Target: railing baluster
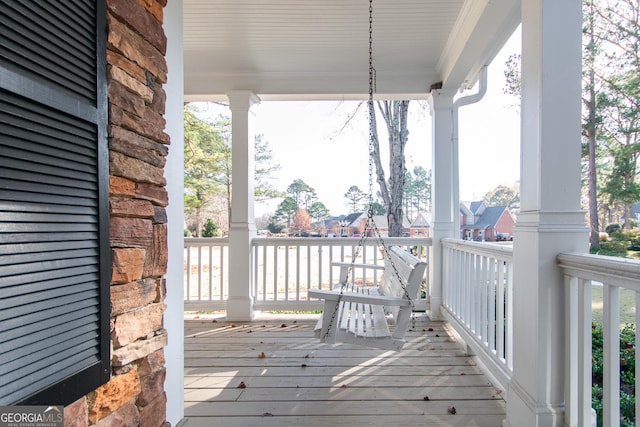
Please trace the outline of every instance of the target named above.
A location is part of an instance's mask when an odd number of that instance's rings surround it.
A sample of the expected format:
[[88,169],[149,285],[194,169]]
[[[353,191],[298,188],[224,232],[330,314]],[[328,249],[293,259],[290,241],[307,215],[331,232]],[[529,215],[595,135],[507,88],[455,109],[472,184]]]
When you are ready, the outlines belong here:
[[488,306],[489,282],[489,274],[490,258],[485,256],[482,260],[483,261],[481,291],[480,327],[481,332],[480,336],[484,344],[487,345],[489,340],[488,333],[488,325],[489,319]]
[[203,267],[202,258],[202,246],[198,246],[197,255],[198,253],[198,268],[197,272],[198,282],[198,290],[197,294],[198,296],[198,300],[202,300],[202,271]]
[[499,358],[506,361],[505,342],[505,312],[506,314],[505,305],[507,302],[505,290],[505,282],[506,276],[505,265],[502,263],[498,263],[497,304],[497,317],[496,315],[497,326],[496,351]]
[[[306,281],[307,285],[307,289],[308,291],[309,287],[313,285],[312,282],[312,263],[311,265],[312,253],[311,246],[307,246],[307,279]],[[301,296],[299,294],[298,296],[298,300],[300,300]],[[318,258],[318,261],[321,262],[321,258]],[[317,253],[317,246],[315,250]]]
[[186,266],[186,289],[185,296],[187,300],[191,300],[191,293],[190,295],[191,287],[191,247],[187,247],[186,250],[187,255]]
[[590,280],[578,279],[578,316],[578,342],[579,360],[578,358],[579,374],[578,382],[579,392],[578,402],[579,418],[579,425],[591,425],[592,384],[591,386],[592,376],[592,284]]
[[488,339],[487,344],[490,350],[496,354],[496,314],[496,291],[497,281],[496,268],[500,261],[496,258],[491,258],[489,265],[489,273],[488,312]]
[[209,300],[213,300],[214,299],[213,294],[213,254],[214,248],[213,244],[208,246],[209,250],[208,256],[209,272],[208,278],[209,292]]
[[505,290],[507,296],[506,305],[506,314],[503,321],[506,323],[506,332],[505,336],[506,344],[505,348],[506,352],[505,357],[506,364],[509,371],[513,371],[513,335],[514,337],[513,312],[514,308],[513,301],[513,290],[514,286],[513,279],[513,265],[511,262],[507,263],[505,262],[506,279]]
[[[570,334],[565,339],[565,363],[566,367],[565,372],[565,425],[572,426],[585,425],[579,422],[580,414],[578,398],[579,394],[577,391],[580,386],[580,381],[583,371],[583,367],[578,363],[571,362],[579,359],[580,349],[579,337],[580,333],[577,334]],[[565,314],[565,323],[568,330],[579,330],[580,326],[579,315],[579,293],[578,279],[565,274],[564,278],[566,307]]]
[[[636,361],[635,366],[635,372],[636,384],[640,376],[640,363],[637,363],[639,359],[640,353],[638,349],[640,345],[640,292],[636,291],[635,294],[635,343],[636,343],[634,356]],[[636,388],[635,415],[636,424],[639,424],[640,418],[640,399],[638,395],[638,391]]]
[[262,285],[262,296],[262,300],[266,294],[267,290],[267,286],[268,262],[268,245],[264,245],[262,248],[262,254],[263,252],[262,259],[263,264]]
[[619,425],[620,419],[620,329],[619,300],[620,288],[616,286],[611,286],[604,282],[603,297],[604,308],[603,329],[604,363],[603,374],[603,422],[605,427],[611,427]]

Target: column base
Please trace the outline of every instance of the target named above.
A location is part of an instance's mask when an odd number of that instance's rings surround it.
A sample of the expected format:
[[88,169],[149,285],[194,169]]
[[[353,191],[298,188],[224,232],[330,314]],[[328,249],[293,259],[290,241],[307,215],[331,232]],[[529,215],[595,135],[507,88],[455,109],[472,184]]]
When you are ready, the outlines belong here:
[[253,301],[251,297],[228,297],[226,304],[226,319],[229,321],[250,321],[254,319]]
[[432,320],[444,320],[444,317],[441,312],[442,297],[435,297],[431,296],[429,302],[430,306],[429,313],[429,318]]
[[564,424],[564,418],[565,408],[564,404],[547,404],[535,402],[533,398],[526,393],[513,379],[509,387],[507,403],[507,417],[502,423],[502,427],[562,427]]

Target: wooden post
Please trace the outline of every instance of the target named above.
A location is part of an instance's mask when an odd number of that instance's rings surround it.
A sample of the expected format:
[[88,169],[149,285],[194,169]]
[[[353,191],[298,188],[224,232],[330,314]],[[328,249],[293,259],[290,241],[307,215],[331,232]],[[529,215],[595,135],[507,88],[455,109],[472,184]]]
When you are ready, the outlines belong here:
[[514,232],[514,317],[513,349],[514,355],[513,376],[508,392],[506,426],[531,427],[562,426],[564,422],[565,402],[564,390],[565,372],[565,294],[563,276],[555,260],[560,252],[587,252],[588,229],[585,224],[584,212],[580,210],[581,178],[581,51],[582,5],[580,0],[522,0],[522,30],[523,38],[522,63],[521,209]]
[[432,118],[433,140],[432,171],[433,182],[432,189],[432,210],[433,214],[432,227],[432,247],[429,272],[429,282],[431,287],[430,304],[431,309],[430,318],[435,319],[441,319],[440,307],[442,303],[443,287],[442,281],[444,264],[443,263],[443,251],[440,243],[441,239],[456,236],[455,229],[459,208],[453,206],[453,186],[454,180],[452,127],[453,91],[433,90],[430,95]]
[[254,219],[254,134],[252,124],[253,114],[249,111],[252,105],[259,102],[259,98],[249,91],[235,91],[228,94],[232,116],[232,175],[233,189],[231,223],[229,229],[229,296],[227,302],[227,320],[244,321],[253,319],[253,300],[251,294],[252,251],[251,240],[256,234]]
[[183,288],[184,274],[183,260],[184,254],[184,159],[183,153],[184,135],[183,100],[184,92],[182,38],[183,31],[182,20],[182,2],[168,2],[165,11],[163,27],[167,36],[167,64],[172,71],[165,86],[167,99],[165,116],[167,125],[165,131],[170,135],[171,144],[165,169],[165,176],[167,180],[167,190],[170,202],[167,208],[168,226],[167,238],[168,260],[166,279],[167,292],[166,297],[167,308],[164,314],[164,325],[170,338],[165,348],[166,372],[165,389],[167,398],[166,407],[166,420],[173,425],[177,425],[184,416],[184,292]]

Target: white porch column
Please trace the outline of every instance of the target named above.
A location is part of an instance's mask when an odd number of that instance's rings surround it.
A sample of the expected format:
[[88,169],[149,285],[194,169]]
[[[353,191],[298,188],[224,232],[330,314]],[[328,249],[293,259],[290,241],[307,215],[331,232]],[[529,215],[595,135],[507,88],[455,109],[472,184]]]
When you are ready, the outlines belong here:
[[251,281],[252,261],[251,240],[256,234],[254,219],[254,169],[255,157],[254,153],[255,137],[253,129],[253,114],[250,110],[252,105],[259,102],[259,98],[249,91],[235,91],[228,94],[232,119],[232,185],[231,222],[229,226],[229,297],[227,303],[227,319],[237,321],[252,320],[254,315],[251,293]]
[[440,242],[443,238],[456,237],[455,229],[458,219],[459,208],[453,206],[454,195],[453,186],[456,181],[453,175],[455,170],[453,166],[454,152],[452,135],[453,126],[452,113],[454,92],[450,91],[435,90],[430,93],[430,109],[432,116],[432,164],[432,252],[432,257],[429,270],[430,274],[429,281],[431,288],[430,304],[431,310],[430,315],[432,319],[441,319],[440,307],[442,303],[443,287],[443,254]]
[[587,252],[588,236],[584,214],[580,209],[581,101],[581,0],[522,0],[523,25],[522,74],[521,208],[514,233],[514,347],[514,373],[508,394],[506,426],[528,427],[562,426],[564,417],[564,340],[564,299],[563,278],[556,262],[557,253],[568,251]]
[[165,113],[166,125],[165,130],[171,139],[164,173],[166,178],[169,203],[167,208],[168,228],[167,240],[168,246],[168,259],[167,272],[165,277],[167,292],[165,300],[167,306],[164,316],[164,326],[168,333],[168,344],[165,348],[166,371],[165,390],[167,398],[166,409],[167,420],[174,426],[180,422],[184,415],[184,293],[183,285],[184,277],[183,259],[184,255],[184,171],[183,146],[184,142],[183,97],[183,25],[182,1],[170,0],[164,10],[164,30],[167,37],[167,48],[166,59],[168,66],[168,80],[164,87],[167,96]]

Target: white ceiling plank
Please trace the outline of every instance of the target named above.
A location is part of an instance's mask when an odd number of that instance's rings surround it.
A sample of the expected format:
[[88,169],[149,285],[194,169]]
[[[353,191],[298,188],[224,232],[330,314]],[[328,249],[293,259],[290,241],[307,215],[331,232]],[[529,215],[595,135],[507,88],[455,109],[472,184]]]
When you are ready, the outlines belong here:
[[[262,96],[318,99],[333,95],[338,99],[348,96],[360,98],[366,95],[368,86],[368,0],[184,0],[184,33],[185,95],[187,99],[222,96],[230,90],[251,90]],[[508,36],[496,36],[501,28],[490,28],[490,24],[509,26],[500,7],[512,10],[520,0],[374,0],[373,37],[374,65],[377,72],[377,88],[381,96],[423,98],[431,85],[442,80],[451,85],[460,85],[484,57],[496,53],[501,46],[485,46],[491,43],[504,43]]]

